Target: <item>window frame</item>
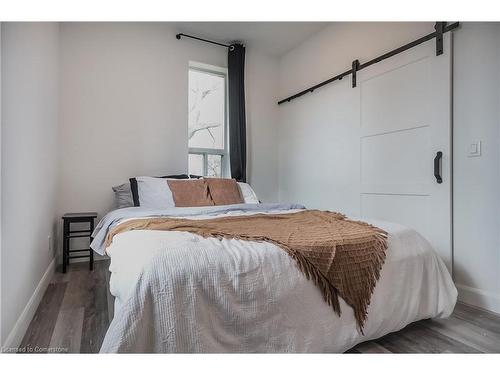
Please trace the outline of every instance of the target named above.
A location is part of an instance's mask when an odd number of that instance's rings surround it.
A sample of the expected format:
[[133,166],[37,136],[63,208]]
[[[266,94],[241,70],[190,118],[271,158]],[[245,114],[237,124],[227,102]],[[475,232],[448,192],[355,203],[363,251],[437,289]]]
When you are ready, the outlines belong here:
[[[203,177],[207,176],[208,170],[208,155],[221,155],[221,177],[230,177],[229,152],[229,127],[228,104],[228,69],[223,67],[216,66],[197,62],[189,61],[188,75],[190,71],[196,71],[224,78],[224,149],[218,149],[194,147],[189,147],[189,138],[188,141],[188,173],[192,174],[189,170],[189,154],[202,155],[203,157]],[[189,91],[189,77],[188,79],[188,93]]]

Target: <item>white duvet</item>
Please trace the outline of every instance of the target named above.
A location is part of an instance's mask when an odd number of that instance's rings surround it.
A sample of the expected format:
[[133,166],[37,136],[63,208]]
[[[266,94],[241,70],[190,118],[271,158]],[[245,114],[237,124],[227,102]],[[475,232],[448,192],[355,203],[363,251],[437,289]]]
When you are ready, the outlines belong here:
[[434,252],[427,241],[414,231],[397,224],[375,221],[368,222],[389,232],[387,257],[371,301],[363,336],[358,330],[352,309],[340,299],[342,313],[339,318],[324,301],[318,288],[301,273],[293,260],[284,251],[272,244],[233,240],[205,239],[191,233],[142,230],[126,232],[116,236],[107,251],[111,259],[110,290],[116,298],[115,313],[101,348],[101,352],[296,352],[343,352],[357,344],[399,330],[410,323],[421,319],[450,316],[456,302],[457,291],[443,262]]

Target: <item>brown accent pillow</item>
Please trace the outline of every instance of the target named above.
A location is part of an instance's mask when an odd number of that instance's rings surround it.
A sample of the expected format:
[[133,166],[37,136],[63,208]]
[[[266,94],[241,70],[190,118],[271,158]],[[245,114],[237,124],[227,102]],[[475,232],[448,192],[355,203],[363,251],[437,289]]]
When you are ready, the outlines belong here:
[[188,180],[166,180],[172,192],[173,199],[176,207],[190,207],[211,206],[215,205],[211,198],[207,182],[203,179],[190,179]]
[[237,183],[235,179],[213,178],[205,178],[208,184],[209,191],[212,199],[215,205],[222,205],[239,204],[244,202],[242,197]]

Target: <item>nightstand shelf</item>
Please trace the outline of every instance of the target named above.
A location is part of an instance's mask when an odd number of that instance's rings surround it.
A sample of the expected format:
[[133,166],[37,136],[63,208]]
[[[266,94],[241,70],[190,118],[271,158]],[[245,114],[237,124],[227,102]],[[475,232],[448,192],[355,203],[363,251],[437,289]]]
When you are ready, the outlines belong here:
[[[66,273],[66,269],[69,264],[70,259],[85,258],[89,258],[89,269],[93,271],[93,251],[90,247],[83,249],[70,249],[70,240],[73,238],[83,238],[88,237],[90,242],[92,242],[92,233],[94,230],[94,221],[97,216],[97,212],[88,212],[84,213],[67,213],[62,216],[63,222],[63,268],[62,266],[63,273]],[[89,223],[89,229],[84,230],[80,229],[71,231],[71,224],[75,223]],[[70,255],[73,253],[82,253],[87,251],[89,255]]]

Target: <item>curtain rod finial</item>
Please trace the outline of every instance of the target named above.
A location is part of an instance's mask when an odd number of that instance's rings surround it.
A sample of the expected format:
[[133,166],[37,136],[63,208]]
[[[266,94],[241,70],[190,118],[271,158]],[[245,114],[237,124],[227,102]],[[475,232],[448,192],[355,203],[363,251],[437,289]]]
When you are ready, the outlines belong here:
[[176,34],[176,39],[180,40],[181,39],[181,35],[183,34]]

